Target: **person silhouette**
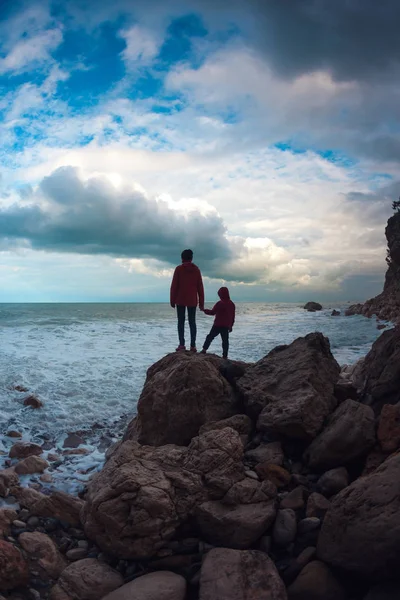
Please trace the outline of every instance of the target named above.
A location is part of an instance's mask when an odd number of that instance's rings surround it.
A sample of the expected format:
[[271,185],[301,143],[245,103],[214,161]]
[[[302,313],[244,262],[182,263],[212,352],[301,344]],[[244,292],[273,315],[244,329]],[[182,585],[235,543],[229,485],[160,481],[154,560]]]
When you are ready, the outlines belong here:
[[185,315],[187,310],[190,332],[190,351],[197,352],[196,345],[197,328],[196,325],[196,309],[198,304],[201,311],[204,311],[204,290],[201,272],[199,268],[192,262],[193,258],[193,252],[190,248],[181,252],[182,264],[175,268],[170,290],[170,301],[171,307],[177,309],[179,344],[175,351],[185,351]]
[[223,358],[228,359],[229,343],[229,334],[232,330],[235,320],[235,304],[231,301],[229,291],[227,287],[221,287],[218,291],[219,300],[212,309],[204,309],[204,313],[208,315],[215,315],[214,323],[203,345],[202,354],[205,354],[210,346],[213,340],[220,334],[222,341]]

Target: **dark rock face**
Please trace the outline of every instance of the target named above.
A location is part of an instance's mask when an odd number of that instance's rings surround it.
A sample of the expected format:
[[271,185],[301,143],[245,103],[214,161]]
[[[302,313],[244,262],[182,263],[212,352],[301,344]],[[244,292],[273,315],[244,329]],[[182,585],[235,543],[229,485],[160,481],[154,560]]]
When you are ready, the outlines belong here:
[[237,386],[243,397],[247,413],[253,418],[258,418],[257,427],[259,431],[276,433],[299,439],[311,440],[319,433],[327,416],[336,408],[337,401],[334,395],[334,386],[339,376],[340,368],[330,351],[329,341],[320,333],[313,333],[296,340],[288,346],[280,346],[271,351],[266,357],[246,369],[245,375],[239,379]]
[[369,317],[376,315],[381,319],[385,320],[398,321],[400,317],[400,213],[395,213],[388,221],[385,232],[388,245],[388,258],[389,262],[382,293],[362,304],[353,305],[346,311],[346,315],[359,314]]
[[334,498],[324,520],[318,542],[318,555],[320,559],[331,565],[368,578],[380,580],[398,577],[400,566],[400,455],[394,455],[388,459],[371,475],[359,478]]
[[152,557],[165,544],[188,519],[193,517],[197,508],[200,527],[213,539],[218,537],[220,543],[242,545],[244,541],[257,539],[275,516],[274,498],[275,490],[268,484],[245,478],[243,461],[243,447],[239,434],[230,428],[220,430],[213,430],[193,439],[189,447],[169,445],[161,447],[141,446],[134,442],[125,442],[115,452],[100,473],[93,478],[89,486],[82,518],[86,534],[105,551],[124,559]]
[[326,426],[309,447],[306,454],[311,469],[322,471],[347,464],[366,455],[375,444],[375,423],[374,414],[371,408],[353,400],[349,399],[340,405],[329,418]]
[[309,302],[305,304],[304,309],[310,311],[318,311],[323,309],[321,308],[323,308],[321,304],[316,302]]
[[219,371],[220,363],[216,357],[183,353],[174,353],[165,357],[150,367],[144,387],[138,403],[138,414],[128,427],[123,441],[134,439],[143,444],[157,446],[167,444],[188,445],[204,424],[228,418],[238,412],[236,396],[232,387]]
[[366,404],[372,407],[376,415],[379,415],[384,404],[397,404],[400,400],[400,327],[395,328],[384,332],[375,342],[362,364],[360,372],[358,377],[361,385],[361,401]]

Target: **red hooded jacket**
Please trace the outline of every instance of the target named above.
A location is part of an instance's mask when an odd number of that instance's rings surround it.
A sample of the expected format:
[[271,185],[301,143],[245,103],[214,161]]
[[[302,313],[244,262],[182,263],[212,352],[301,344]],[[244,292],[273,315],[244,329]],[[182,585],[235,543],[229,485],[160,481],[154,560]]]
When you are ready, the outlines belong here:
[[200,270],[195,264],[190,261],[184,261],[181,265],[177,266],[174,272],[170,290],[170,301],[171,305],[178,305],[191,307],[195,307],[199,304],[200,309],[204,309],[204,291],[202,278]]
[[230,299],[229,291],[227,287],[222,287],[218,290],[218,294],[221,300],[215,304],[215,306],[211,310],[207,309],[204,310],[205,314],[210,315],[215,315],[214,326],[217,327],[225,327],[230,329],[233,327],[235,320],[235,305]]

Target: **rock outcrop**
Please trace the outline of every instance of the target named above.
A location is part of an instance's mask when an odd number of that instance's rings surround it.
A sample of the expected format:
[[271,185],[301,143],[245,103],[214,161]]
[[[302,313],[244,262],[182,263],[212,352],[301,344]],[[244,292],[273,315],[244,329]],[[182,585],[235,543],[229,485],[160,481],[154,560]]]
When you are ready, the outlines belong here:
[[345,315],[361,314],[368,317],[375,315],[380,319],[398,322],[400,318],[400,211],[389,218],[385,232],[388,245],[388,267],[385,278],[384,288],[381,294],[367,301],[363,304],[358,304],[350,306],[346,311]]
[[319,311],[323,308],[321,304],[316,302],[310,301],[305,304],[304,309],[309,311],[312,312]]
[[244,376],[239,380],[237,385],[243,397],[247,413],[253,418],[257,418],[257,430],[264,432],[271,432],[290,437],[311,440],[319,433],[325,420],[336,408],[337,401],[334,395],[334,386],[339,377],[340,368],[330,351],[329,341],[320,333],[314,333],[298,339],[288,346],[280,346],[271,351],[267,356],[253,365],[248,367]]
[[136,440],[142,444],[157,446],[168,444],[187,445],[197,435],[204,424],[230,417],[239,411],[237,398],[231,385],[218,369],[222,361],[211,355],[191,355],[187,353],[175,353],[166,356],[148,370],[146,381],[138,403],[137,416],[129,426],[124,440]]
[[373,408],[374,412],[378,415],[381,411],[384,404],[397,404],[400,400],[400,326],[393,329],[385,331],[374,343],[370,351],[365,358],[357,374],[357,384],[360,390],[361,401]]
[[108,594],[101,600],[185,600],[187,584],[183,577],[174,573],[166,571],[158,571],[160,572],[151,573],[144,575]]
[[373,579],[393,578],[398,576],[400,565],[400,455],[395,455],[388,459],[371,475],[359,478],[335,497],[325,517],[318,543],[318,557],[333,566]]

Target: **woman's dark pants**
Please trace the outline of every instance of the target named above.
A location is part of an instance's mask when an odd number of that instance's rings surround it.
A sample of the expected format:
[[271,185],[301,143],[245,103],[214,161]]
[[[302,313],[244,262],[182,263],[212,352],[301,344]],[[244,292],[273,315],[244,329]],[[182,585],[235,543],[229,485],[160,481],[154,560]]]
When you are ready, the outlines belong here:
[[185,337],[184,333],[185,323],[185,313],[187,308],[188,317],[190,332],[191,343],[191,347],[196,347],[196,337],[197,333],[196,320],[196,307],[188,307],[177,305],[178,329],[179,343],[181,346],[185,346]]

